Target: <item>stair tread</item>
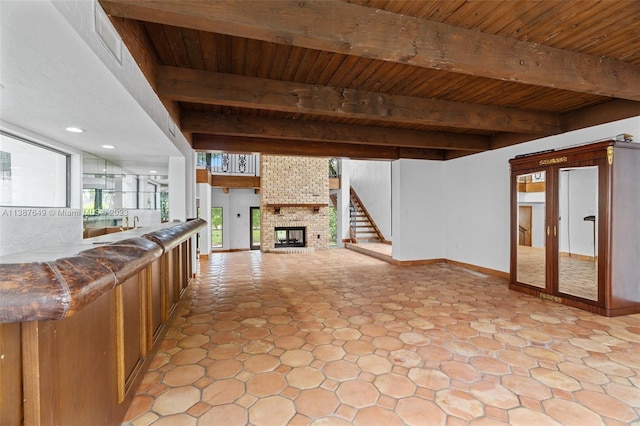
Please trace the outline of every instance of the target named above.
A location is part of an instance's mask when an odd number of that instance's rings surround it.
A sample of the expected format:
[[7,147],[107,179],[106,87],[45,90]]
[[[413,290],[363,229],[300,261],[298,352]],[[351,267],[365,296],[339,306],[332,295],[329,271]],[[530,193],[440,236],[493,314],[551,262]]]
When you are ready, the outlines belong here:
[[354,240],[369,241],[382,241],[384,240],[373,220],[371,220],[357,197],[353,188],[351,188],[350,205],[350,217],[351,227],[353,231]]

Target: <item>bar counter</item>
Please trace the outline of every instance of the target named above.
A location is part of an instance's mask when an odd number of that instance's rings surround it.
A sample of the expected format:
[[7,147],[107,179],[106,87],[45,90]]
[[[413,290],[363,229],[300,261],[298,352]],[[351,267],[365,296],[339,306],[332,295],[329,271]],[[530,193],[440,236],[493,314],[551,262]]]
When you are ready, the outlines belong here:
[[173,312],[193,276],[194,235],[207,224],[202,218],[187,221],[168,223],[155,227],[145,227],[86,239],[74,244],[0,257],[0,396],[0,410],[3,425],[33,425],[120,424],[133,397],[132,389],[137,387]]

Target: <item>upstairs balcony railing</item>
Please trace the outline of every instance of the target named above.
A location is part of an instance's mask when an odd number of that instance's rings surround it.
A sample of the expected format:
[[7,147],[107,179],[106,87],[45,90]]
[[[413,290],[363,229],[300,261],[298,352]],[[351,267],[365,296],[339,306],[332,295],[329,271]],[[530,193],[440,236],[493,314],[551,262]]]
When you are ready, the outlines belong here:
[[197,162],[197,166],[206,168],[213,174],[243,175],[250,176],[259,176],[259,163],[257,155],[247,154],[215,153],[198,153]]
[[[256,176],[260,176],[259,165],[259,156],[250,154],[212,153],[197,153],[197,168],[205,168],[213,174],[243,175]],[[329,178],[338,178],[341,174],[340,160],[336,158],[331,158],[328,162],[328,170]]]

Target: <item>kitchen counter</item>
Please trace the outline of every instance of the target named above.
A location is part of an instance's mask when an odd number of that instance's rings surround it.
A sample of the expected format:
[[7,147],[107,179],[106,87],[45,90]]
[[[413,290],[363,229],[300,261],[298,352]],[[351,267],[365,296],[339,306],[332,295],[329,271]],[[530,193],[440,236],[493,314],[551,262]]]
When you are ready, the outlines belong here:
[[68,244],[0,257],[0,323],[61,319],[72,315],[77,311],[138,272],[206,225],[203,219],[196,219],[185,222],[170,222],[154,227],[143,227],[112,234],[81,240],[74,244]]
[[174,222],[155,227],[145,227],[79,241],[75,243],[0,257],[0,352],[2,356],[2,379],[0,385],[2,424],[55,425],[120,425],[140,383],[148,369],[182,297],[195,276],[193,264],[196,234],[207,225],[201,218],[182,222]]

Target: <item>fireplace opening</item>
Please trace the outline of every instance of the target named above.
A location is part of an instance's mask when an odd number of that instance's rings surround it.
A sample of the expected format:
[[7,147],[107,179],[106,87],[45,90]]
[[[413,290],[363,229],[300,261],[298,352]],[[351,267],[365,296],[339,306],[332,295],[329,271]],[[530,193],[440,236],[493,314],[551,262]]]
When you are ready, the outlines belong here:
[[306,247],[306,227],[275,227],[275,248],[292,247]]

